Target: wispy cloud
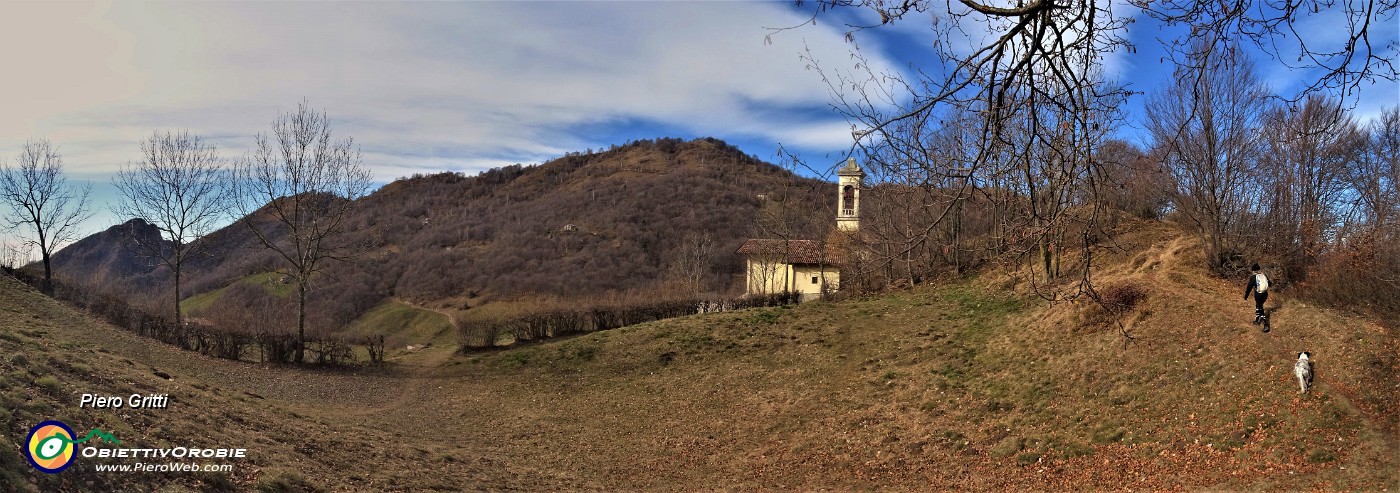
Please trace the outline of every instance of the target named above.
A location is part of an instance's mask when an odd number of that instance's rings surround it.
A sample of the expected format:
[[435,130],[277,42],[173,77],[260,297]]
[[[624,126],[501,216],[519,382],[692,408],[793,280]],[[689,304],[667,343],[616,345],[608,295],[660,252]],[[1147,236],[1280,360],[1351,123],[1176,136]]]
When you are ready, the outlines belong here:
[[[799,14],[773,3],[627,3],[585,2],[508,3],[121,3],[109,4],[14,4],[2,8],[6,34],[3,66],[35,66],[27,76],[0,82],[8,114],[0,118],[0,149],[12,150],[30,136],[46,136],[63,146],[72,168],[96,175],[134,157],[138,140],[155,129],[184,128],[204,135],[231,156],[250,146],[254,132],[266,131],[272,118],[304,97],[334,118],[337,134],[355,136],[379,179],[438,169],[473,171],[505,162],[533,162],[570,151],[613,143],[587,141],[592,128],[631,124],[632,138],[648,138],[650,128],[669,128],[775,148],[780,142],[813,150],[843,149],[849,136],[832,132],[794,133],[795,128],[829,128],[842,120],[834,112],[811,117],[829,103],[826,87],[797,60],[803,44],[836,58],[849,49],[835,27],[809,27],[765,46],[763,26],[801,22]],[[7,47],[29,45],[29,52]]]

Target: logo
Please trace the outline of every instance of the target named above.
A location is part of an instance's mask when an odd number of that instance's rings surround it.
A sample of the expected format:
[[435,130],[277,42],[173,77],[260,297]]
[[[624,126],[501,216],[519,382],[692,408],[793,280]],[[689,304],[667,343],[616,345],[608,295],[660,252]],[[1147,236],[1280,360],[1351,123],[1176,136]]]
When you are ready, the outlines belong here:
[[26,457],[35,468],[45,473],[56,474],[71,466],[73,459],[78,453],[78,445],[97,437],[114,444],[120,444],[116,437],[99,429],[94,429],[81,439],[74,439],[74,431],[62,421],[49,420],[40,423],[32,428],[26,440]]
[[31,464],[40,471],[51,474],[58,473],[71,466],[77,451],[77,443],[74,439],[74,431],[63,422],[52,420],[40,423],[32,428],[26,440],[26,456]]

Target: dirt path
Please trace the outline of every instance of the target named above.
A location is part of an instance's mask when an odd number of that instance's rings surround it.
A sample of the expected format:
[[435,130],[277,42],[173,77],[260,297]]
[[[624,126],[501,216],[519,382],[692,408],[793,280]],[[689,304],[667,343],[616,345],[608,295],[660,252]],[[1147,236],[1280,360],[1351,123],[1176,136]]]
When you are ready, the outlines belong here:
[[[1271,316],[1270,331],[1265,333],[1261,326],[1252,324],[1253,301],[1234,296],[1243,291],[1243,285],[1209,276],[1211,284],[1196,286],[1199,290],[1220,301],[1214,309],[1227,319],[1235,320],[1251,334],[1258,353],[1278,362],[1276,366],[1293,386],[1286,387],[1296,392],[1296,381],[1291,370],[1299,352],[1311,351],[1315,367],[1315,376],[1310,395],[1297,397],[1296,402],[1324,395],[1361,419],[1369,429],[1392,431],[1385,438],[1391,449],[1400,450],[1400,428],[1393,424],[1396,418],[1356,404],[1359,398],[1360,374],[1367,369],[1347,366],[1336,366],[1334,362],[1344,359],[1338,355],[1321,352],[1316,347],[1347,347],[1338,339],[1349,339],[1364,347],[1366,341],[1379,339],[1382,345],[1388,343],[1385,329],[1365,321],[1349,318],[1322,307],[1312,306],[1293,297],[1287,292],[1272,292],[1265,307]],[[1149,251],[1150,261],[1142,263],[1139,270],[1147,269],[1156,270],[1150,276],[1160,278],[1162,273],[1177,273],[1194,268],[1186,263],[1200,261],[1193,239],[1182,233],[1169,241],[1154,244]]]
[[434,370],[442,367],[456,352],[452,347],[436,346],[417,351],[411,360],[399,360],[394,363],[398,373],[391,387],[391,396],[383,400],[356,406],[334,407],[317,407],[317,413],[323,416],[341,418],[364,418],[372,416],[391,419],[401,410],[411,407],[419,408],[425,406],[438,396],[438,390],[442,388],[439,384],[442,379],[430,376]]

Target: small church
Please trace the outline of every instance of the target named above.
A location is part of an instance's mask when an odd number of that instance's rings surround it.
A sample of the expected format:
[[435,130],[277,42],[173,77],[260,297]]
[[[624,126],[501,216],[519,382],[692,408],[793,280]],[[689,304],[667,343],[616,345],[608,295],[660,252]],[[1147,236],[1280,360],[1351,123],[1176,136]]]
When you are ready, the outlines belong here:
[[[806,239],[749,239],[736,251],[745,259],[746,295],[763,295],[787,292],[799,294],[802,301],[812,300],[839,289],[841,255],[822,240]],[[860,195],[865,174],[852,157],[838,171],[836,235],[853,235],[859,231]]]

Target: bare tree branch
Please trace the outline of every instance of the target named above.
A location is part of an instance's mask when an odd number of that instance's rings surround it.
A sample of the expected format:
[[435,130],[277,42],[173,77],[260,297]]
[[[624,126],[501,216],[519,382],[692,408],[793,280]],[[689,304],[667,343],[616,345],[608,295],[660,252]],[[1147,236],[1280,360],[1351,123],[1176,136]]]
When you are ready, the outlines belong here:
[[90,186],[74,189],[62,174],[62,156],[46,139],[27,141],[17,158],[14,168],[7,163],[0,164],[0,199],[10,208],[6,226],[12,229],[25,230],[30,234],[26,242],[40,250],[45,278],[45,291],[51,290],[52,282],[51,256],[60,247],[80,237],[78,227],[91,216],[89,205]]
[[113,182],[120,194],[120,200],[113,208],[119,218],[140,218],[155,226],[162,234],[154,239],[135,234],[129,235],[145,255],[158,259],[171,270],[174,276],[174,307],[177,324],[183,319],[180,307],[182,268],[187,260],[198,253],[198,239],[215,230],[225,220],[233,204],[232,178],[222,167],[214,146],[206,145],[197,135],[181,132],[154,133],[141,143],[143,160],[135,164],[130,163],[114,177]]
[[306,101],[302,101],[295,111],[282,114],[273,122],[273,135],[259,134],[256,138],[256,148],[241,160],[235,168],[244,223],[262,245],[282,257],[291,268],[291,276],[298,286],[298,309],[296,361],[301,362],[304,354],[307,294],[315,275],[320,272],[326,260],[346,260],[363,250],[354,246],[336,243],[356,202],[369,191],[371,180],[368,170],[361,166],[361,154],[352,139],[332,141],[331,124],[325,113],[312,110]]

